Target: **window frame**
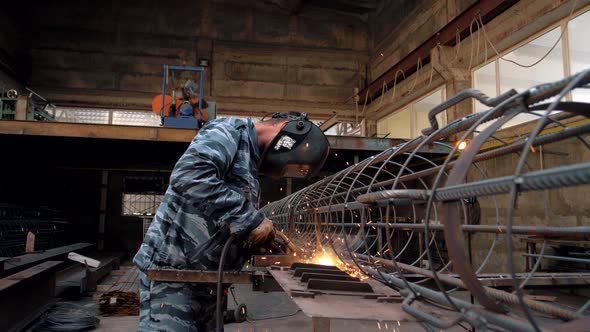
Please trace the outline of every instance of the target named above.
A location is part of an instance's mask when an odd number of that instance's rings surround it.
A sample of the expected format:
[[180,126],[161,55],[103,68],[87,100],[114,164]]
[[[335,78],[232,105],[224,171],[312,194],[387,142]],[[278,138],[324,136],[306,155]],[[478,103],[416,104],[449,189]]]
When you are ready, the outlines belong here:
[[[122,192],[121,199],[121,210],[120,215],[124,217],[133,217],[152,216],[156,213],[159,206],[163,200],[164,196],[164,193],[148,192]],[[128,211],[126,210],[132,210],[125,207],[127,202],[125,198],[129,195],[150,197],[153,204],[153,212],[148,212],[142,213],[138,212]],[[141,202],[143,203],[148,200]]]
[[[563,77],[572,76],[571,66],[569,36],[568,23],[573,20],[582,15],[590,12],[590,5],[587,5],[573,12],[571,16],[569,15],[554,22],[539,30],[535,33],[531,35],[503,51],[496,54],[476,66],[470,69],[472,88],[477,89],[475,85],[475,72],[493,62],[496,88],[496,96],[500,95],[501,90],[500,81],[500,64],[501,58],[547,33],[558,28],[561,35],[562,69]],[[502,130],[531,123],[537,120],[530,120],[509,126],[500,128]],[[571,92],[564,97],[567,102],[574,100]],[[475,101],[471,100],[471,107],[472,113],[476,113]]]
[[[442,99],[441,103],[447,99],[447,93],[446,84],[442,84],[433,88],[422,94],[412,99],[400,107],[377,120],[377,129],[378,127],[378,123],[396,114],[409,108],[410,114],[410,132],[412,137],[408,138],[401,138],[404,139],[412,139],[416,137],[421,136],[421,130],[425,128],[417,128],[417,111],[415,111],[414,106],[415,104],[433,94],[439,90],[442,90]],[[448,122],[447,113],[445,110],[442,114],[444,120],[444,124],[438,124],[444,126]],[[389,134],[377,132],[377,136],[381,136]],[[400,138],[388,135],[387,138]]]

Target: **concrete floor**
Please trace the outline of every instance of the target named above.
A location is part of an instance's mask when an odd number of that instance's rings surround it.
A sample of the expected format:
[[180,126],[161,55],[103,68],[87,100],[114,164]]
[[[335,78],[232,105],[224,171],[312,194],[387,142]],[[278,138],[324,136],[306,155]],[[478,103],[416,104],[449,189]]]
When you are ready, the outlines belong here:
[[[297,332],[313,331],[312,319],[304,315],[286,294],[282,292],[264,293],[252,292],[249,285],[237,285],[235,291],[236,297],[239,303],[245,303],[248,308],[249,322],[229,324],[224,328],[226,332],[269,332],[274,331]],[[381,329],[375,321],[341,320],[332,320],[330,331],[346,332],[367,331],[424,331],[421,325],[415,322],[401,322],[399,327],[396,322],[381,322]],[[108,332],[124,332],[137,330],[138,317],[133,316],[125,317],[101,317],[100,327],[95,331]],[[230,308],[236,307],[230,297]]]
[[[235,323],[224,326],[226,332],[269,332],[274,331],[297,332],[313,332],[313,320],[301,312],[297,306],[285,292],[272,292],[268,293],[258,292],[253,292],[250,285],[235,285],[234,291],[237,302],[247,304],[249,321],[239,324]],[[78,304],[99,317],[101,323],[96,331],[111,332],[136,331],[138,324],[138,316],[112,317],[104,317],[99,315],[98,304],[98,299],[101,293],[105,291],[122,275],[131,267],[131,263],[127,262],[122,265],[120,270],[114,271],[100,282],[98,286],[98,291],[91,296],[82,297],[75,301],[68,301]],[[424,331],[423,327],[417,322],[403,322],[392,321],[384,322],[352,320],[332,319],[330,331],[346,332],[367,331],[374,331],[378,332],[385,331]],[[235,308],[236,304],[230,295],[228,305],[229,309]],[[465,331],[460,328],[454,328],[448,331]]]
[[[294,316],[286,318],[281,318],[252,322],[247,322],[239,324],[230,324],[225,326],[225,331],[230,332],[269,332],[273,331],[298,332],[313,332],[311,319],[299,312]],[[418,323],[403,323],[399,328],[396,323],[388,323],[387,327],[384,322],[381,329],[377,326],[376,322],[370,322],[339,320],[333,320],[330,331],[346,332],[367,331],[425,331]],[[100,327],[94,331],[107,332],[121,332],[136,331],[138,323],[138,318],[134,316],[128,316],[126,317],[111,317],[101,318]]]

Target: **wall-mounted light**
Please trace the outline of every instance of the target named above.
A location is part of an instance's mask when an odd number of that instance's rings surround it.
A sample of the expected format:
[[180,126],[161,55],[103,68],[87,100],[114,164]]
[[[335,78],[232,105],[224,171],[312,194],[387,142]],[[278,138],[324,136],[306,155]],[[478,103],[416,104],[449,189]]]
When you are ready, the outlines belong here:
[[209,59],[204,58],[200,58],[202,59],[199,59],[199,66],[204,67],[208,67],[209,65]]

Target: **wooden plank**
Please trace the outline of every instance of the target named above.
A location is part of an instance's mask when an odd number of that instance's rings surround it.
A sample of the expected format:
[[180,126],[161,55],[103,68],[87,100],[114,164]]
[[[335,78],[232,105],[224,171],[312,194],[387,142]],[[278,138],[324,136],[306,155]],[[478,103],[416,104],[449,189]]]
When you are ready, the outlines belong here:
[[31,253],[35,251],[35,234],[31,232],[28,232],[27,235],[26,239],[25,252],[27,253]]
[[96,268],[101,264],[101,262],[95,259],[78,254],[74,252],[70,252],[67,257],[71,260],[87,265],[91,267]]
[[[67,137],[126,140],[133,140],[167,142],[180,142],[187,143],[191,142],[198,130],[188,129],[109,125],[70,123],[48,122],[18,121],[10,121],[0,121],[0,134]],[[347,136],[326,136],[332,149],[341,150],[374,151],[379,152],[397,145],[403,142],[404,140],[384,138],[371,138]]]
[[192,129],[182,129],[151,127],[129,126],[119,126],[92,124],[45,122],[22,121],[6,120],[8,121],[0,121],[0,134],[26,135],[47,136],[72,137],[80,137],[110,139],[141,140],[145,140],[175,142],[190,142],[195,135],[197,131]]

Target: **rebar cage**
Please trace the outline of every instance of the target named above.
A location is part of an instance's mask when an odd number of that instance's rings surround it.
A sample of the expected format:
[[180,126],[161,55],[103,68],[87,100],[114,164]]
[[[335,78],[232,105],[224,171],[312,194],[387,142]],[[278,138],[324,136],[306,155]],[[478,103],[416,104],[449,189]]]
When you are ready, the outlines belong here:
[[[560,81],[541,85],[519,93],[511,90],[493,99],[476,90],[465,90],[429,112],[431,127],[423,130],[423,135],[364,160],[295,193],[265,206],[261,211],[275,223],[275,227],[286,232],[294,243],[306,249],[310,259],[319,248],[330,248],[341,260],[350,264],[368,276],[396,289],[404,296],[403,309],[426,324],[426,328],[446,328],[467,323],[475,328],[517,331],[538,331],[554,327],[584,330],[590,302],[582,289],[574,300],[557,296],[554,302],[545,302],[530,294],[529,288],[539,286],[570,287],[587,284],[590,274],[585,272],[590,262],[586,246],[590,237],[590,220],[585,216],[590,175],[590,146],[585,138],[590,130],[590,103],[569,101],[572,89],[585,89],[590,81],[590,69]],[[491,109],[458,119],[439,129],[435,115],[469,99],[476,99]],[[524,133],[507,138],[506,130],[499,132],[507,122],[522,113],[538,117]],[[448,317],[438,317],[418,309],[414,301],[434,303],[456,313]],[[436,145],[447,148],[447,155],[434,157],[423,152]]]

